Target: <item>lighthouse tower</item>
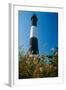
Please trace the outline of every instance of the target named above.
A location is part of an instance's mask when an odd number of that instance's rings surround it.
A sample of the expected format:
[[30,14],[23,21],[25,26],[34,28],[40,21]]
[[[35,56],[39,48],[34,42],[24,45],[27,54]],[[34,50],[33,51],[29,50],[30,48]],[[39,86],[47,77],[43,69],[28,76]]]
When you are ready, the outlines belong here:
[[37,14],[33,14],[31,18],[31,24],[30,37],[30,41],[29,50],[30,54],[34,55],[39,54],[38,45],[37,30],[37,23],[38,19],[36,15]]

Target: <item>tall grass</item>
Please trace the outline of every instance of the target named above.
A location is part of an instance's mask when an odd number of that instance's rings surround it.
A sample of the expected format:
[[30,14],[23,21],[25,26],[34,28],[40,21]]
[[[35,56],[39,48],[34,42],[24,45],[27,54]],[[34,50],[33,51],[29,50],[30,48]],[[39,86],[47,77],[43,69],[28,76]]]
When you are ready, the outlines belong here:
[[37,78],[50,77],[57,77],[58,75],[58,54],[55,55],[50,59],[51,58],[47,58],[49,59],[49,63],[46,63],[46,57],[47,59],[46,55],[42,55],[38,56],[39,55],[32,56],[29,54],[23,54],[25,53],[21,50],[19,50],[19,79],[33,78]]

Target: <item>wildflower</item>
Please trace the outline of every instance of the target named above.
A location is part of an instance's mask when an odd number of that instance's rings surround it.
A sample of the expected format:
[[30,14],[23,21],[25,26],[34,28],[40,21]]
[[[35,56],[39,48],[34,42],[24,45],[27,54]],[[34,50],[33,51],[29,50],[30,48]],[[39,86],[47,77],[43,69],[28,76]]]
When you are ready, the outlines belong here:
[[40,72],[44,71],[43,70],[42,66],[41,68],[40,66]]

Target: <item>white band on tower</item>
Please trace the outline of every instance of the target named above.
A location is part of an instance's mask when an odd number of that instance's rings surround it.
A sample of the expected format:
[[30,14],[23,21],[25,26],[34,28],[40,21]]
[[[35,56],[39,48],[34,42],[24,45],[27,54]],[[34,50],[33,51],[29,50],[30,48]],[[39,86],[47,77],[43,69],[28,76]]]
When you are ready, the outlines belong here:
[[37,29],[36,31],[37,27],[35,26],[31,26],[30,34],[30,38],[35,37],[37,37]]

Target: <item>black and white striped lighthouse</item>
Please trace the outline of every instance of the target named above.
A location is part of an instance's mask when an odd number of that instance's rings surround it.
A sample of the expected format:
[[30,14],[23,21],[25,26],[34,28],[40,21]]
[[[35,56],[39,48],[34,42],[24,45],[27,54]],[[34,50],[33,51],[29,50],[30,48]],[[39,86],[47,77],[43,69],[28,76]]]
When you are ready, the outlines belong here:
[[29,50],[30,54],[34,55],[35,53],[35,55],[38,54],[39,54],[38,45],[37,30],[37,23],[38,19],[36,15],[37,14],[33,14],[31,18],[31,24],[30,37],[30,41]]

